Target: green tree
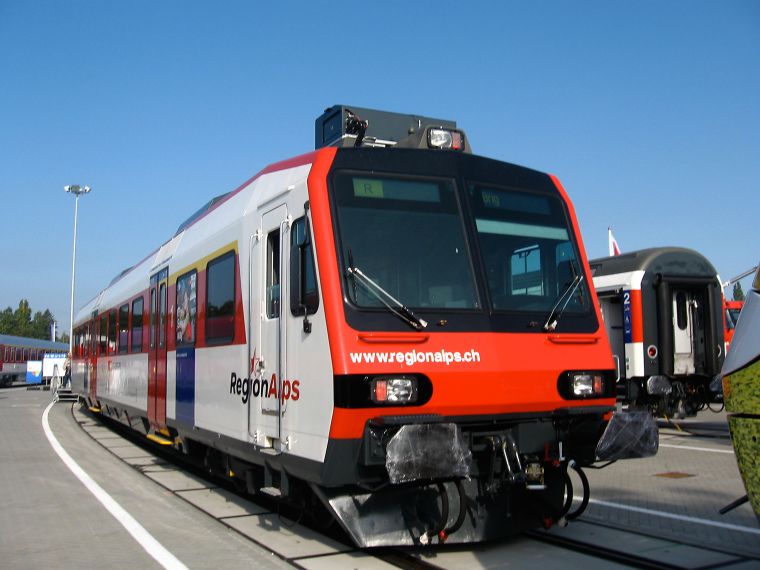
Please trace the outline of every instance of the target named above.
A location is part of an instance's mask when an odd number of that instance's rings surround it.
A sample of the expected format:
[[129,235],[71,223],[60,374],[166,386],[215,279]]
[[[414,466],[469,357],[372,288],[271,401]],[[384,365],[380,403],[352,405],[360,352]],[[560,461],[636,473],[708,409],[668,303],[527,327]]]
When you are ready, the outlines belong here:
[[737,281],[734,285],[733,292],[733,299],[736,301],[744,301],[745,299],[744,293],[740,282]]
[[50,326],[52,321],[55,320],[51,312],[47,308],[44,312],[37,311],[34,316],[31,323],[31,332],[30,336],[33,338],[46,339],[50,339]]
[[32,311],[28,301],[29,300],[23,299],[19,302],[19,306],[16,311],[15,316],[17,330],[16,334],[19,336],[30,337],[31,329],[31,325]]
[[3,310],[0,314],[0,334],[15,334],[16,327],[14,313],[10,306]]
[[0,313],[0,333],[31,338],[46,339],[50,339],[50,323],[55,319],[52,313],[48,310],[33,312],[27,299],[22,299],[19,303],[18,308],[14,312],[9,306]]

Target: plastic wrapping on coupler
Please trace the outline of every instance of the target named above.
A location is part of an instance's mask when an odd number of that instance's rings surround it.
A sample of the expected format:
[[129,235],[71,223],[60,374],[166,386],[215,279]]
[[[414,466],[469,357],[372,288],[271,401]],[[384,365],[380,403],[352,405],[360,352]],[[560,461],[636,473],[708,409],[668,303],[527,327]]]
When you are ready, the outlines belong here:
[[632,458],[641,458],[653,456],[657,453],[659,442],[659,434],[657,424],[649,411],[614,412],[597,446],[596,455],[601,460],[612,460]]
[[390,440],[386,449],[386,466],[391,483],[396,484],[419,480],[459,478],[469,478],[472,461],[472,455],[465,442],[460,430],[456,424],[416,424],[402,426]]

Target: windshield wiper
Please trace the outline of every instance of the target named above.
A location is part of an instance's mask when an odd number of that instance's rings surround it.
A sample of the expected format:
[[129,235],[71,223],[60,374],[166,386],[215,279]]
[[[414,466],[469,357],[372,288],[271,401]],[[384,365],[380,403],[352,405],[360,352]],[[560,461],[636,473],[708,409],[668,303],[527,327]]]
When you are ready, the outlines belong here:
[[382,303],[386,308],[406,322],[416,330],[421,330],[427,327],[428,323],[419,317],[407,307],[385,290],[382,287],[356,267],[351,266],[347,268],[347,273],[352,277],[355,284],[357,283]]
[[[563,312],[584,278],[583,273],[576,273],[573,281],[568,284],[559,297],[548,316],[543,326],[544,331],[554,331]],[[571,266],[575,273],[575,268],[571,265]],[[560,304],[562,305],[560,309]]]

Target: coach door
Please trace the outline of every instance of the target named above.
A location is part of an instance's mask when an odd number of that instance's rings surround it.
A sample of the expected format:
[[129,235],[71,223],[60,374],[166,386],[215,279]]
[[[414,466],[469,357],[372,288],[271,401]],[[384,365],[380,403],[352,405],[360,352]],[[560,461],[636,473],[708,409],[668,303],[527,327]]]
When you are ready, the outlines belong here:
[[674,375],[695,374],[695,353],[694,349],[695,321],[697,306],[697,301],[692,292],[682,289],[674,289],[672,293],[673,313],[674,359]]
[[259,283],[257,288],[263,295],[263,303],[261,303],[260,332],[254,339],[255,351],[258,357],[255,366],[255,378],[259,380],[252,388],[252,407],[253,419],[268,438],[280,439],[281,417],[285,404],[280,397],[282,382],[285,374],[286,320],[283,316],[286,280],[283,276],[287,266],[283,257],[286,252],[288,220],[288,214],[286,205],[282,205],[263,215],[259,242],[257,250],[260,270],[258,274]]
[[151,424],[163,426],[166,422],[166,395],[167,339],[168,269],[164,269],[151,277],[149,294],[150,304],[149,353],[148,398],[148,418]]
[[625,356],[625,334],[627,330],[630,336],[631,326],[631,318],[630,303],[628,303],[628,310],[625,312],[626,300],[630,298],[630,292],[626,291],[621,294],[617,292],[603,293],[599,292],[598,297],[605,327],[610,344],[615,365],[619,391],[624,390],[626,386],[625,382],[620,383],[621,380],[629,376],[627,368],[627,362]]

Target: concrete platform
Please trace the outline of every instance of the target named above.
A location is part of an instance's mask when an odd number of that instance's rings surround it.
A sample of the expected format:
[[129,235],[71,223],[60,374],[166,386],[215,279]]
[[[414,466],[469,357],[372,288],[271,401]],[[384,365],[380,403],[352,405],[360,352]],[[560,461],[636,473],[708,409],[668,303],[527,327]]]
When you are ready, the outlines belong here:
[[[69,454],[158,541],[189,568],[239,567],[328,569],[397,567],[393,560],[331,540],[180,469],[122,437],[69,404],[59,403],[52,408],[49,419],[52,431]],[[662,429],[660,454],[651,459],[622,461],[600,471],[588,470],[593,500],[581,521],[553,531],[591,544],[624,545],[633,553],[650,553],[653,559],[693,568],[716,565],[733,569],[760,568],[760,527],[748,505],[721,517],[716,511],[744,493],[729,440],[719,435],[726,415],[704,415],[690,426],[719,436],[708,438],[686,435],[671,428]],[[0,476],[6,484],[0,489],[0,568],[75,568],[127,564],[141,568],[160,567],[63,464],[46,439],[40,421],[50,399],[50,392],[0,389]],[[493,544],[407,549],[404,554],[439,568],[583,568],[587,570],[622,567],[611,562],[524,537]]]
[[[58,568],[117,567],[156,568],[160,567],[74,476],[55,453],[44,435],[40,418],[51,399],[49,392],[12,389],[0,391],[0,486],[0,567],[5,569],[28,568]],[[270,569],[293,567],[289,564],[166,490],[160,485],[152,483],[133,467],[107,452],[73,421],[70,404],[59,403],[54,406],[49,417],[51,429],[62,445],[77,463],[165,547],[190,568],[252,567]],[[102,429],[93,429],[103,435]]]
[[720,509],[745,494],[728,433],[725,411],[718,414],[703,410],[696,418],[676,422],[677,426],[662,424],[660,431],[660,448],[658,454],[651,458],[620,461],[602,470],[587,470],[593,499],[582,519],[634,530],[663,538],[682,540],[689,544],[760,558],[760,525],[748,503],[724,515],[717,513]]

